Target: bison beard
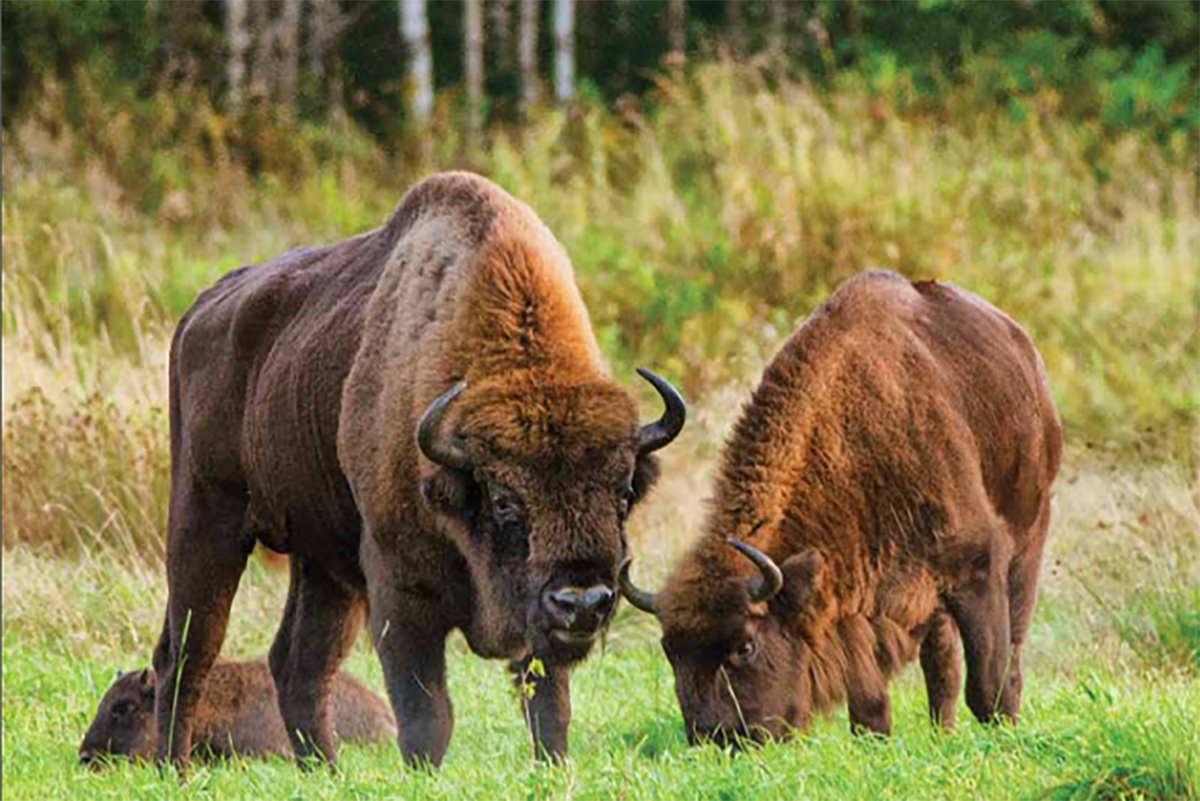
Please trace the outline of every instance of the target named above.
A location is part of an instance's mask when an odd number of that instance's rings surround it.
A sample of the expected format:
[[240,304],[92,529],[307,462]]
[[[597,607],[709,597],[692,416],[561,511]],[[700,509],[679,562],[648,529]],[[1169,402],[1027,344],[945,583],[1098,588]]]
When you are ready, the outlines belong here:
[[667,405],[661,420],[639,428],[633,400],[605,374],[568,257],[531,210],[479,176],[453,172],[414,186],[382,228],[329,247],[297,249],[270,262],[233,271],[199,296],[176,330],[170,359],[172,482],[167,549],[168,609],[154,659],[159,759],[187,760],[200,689],[221,647],[230,606],[248,554],[257,540],[290,556],[291,579],[284,617],[269,657],[283,719],[297,756],[335,757],[327,696],[337,668],[366,620],[383,667],[408,762],[440,764],[451,736],[453,716],[445,679],[444,639],[458,628],[478,655],[511,660],[518,676],[535,656],[546,665],[525,711],[539,754],[564,755],[570,716],[569,672],[612,618],[626,515],[652,484],[658,468],[652,454],[679,434],[686,415],[681,397],[664,380],[642,370]]
[[889,272],[865,273],[840,287],[794,335],[770,364],[725,449],[706,531],[657,595],[635,587],[626,562],[619,571],[623,594],[638,608],[658,615],[689,739],[741,740],[786,735],[844,700],[854,729],[887,733],[891,727],[887,681],[919,652],[933,720],[951,727],[960,684],[960,646],[965,645],[968,705],[978,720],[1017,719],[1021,687],[1021,653],[1033,608],[1041,556],[1049,523],[1051,488],[1059,467],[1063,437],[1040,358],[1026,334],[1012,320],[982,300],[949,284],[907,281]]

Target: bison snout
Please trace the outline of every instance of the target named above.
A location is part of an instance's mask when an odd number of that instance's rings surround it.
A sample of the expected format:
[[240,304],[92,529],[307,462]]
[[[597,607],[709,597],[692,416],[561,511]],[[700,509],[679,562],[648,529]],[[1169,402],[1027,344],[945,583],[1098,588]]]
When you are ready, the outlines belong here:
[[542,605],[549,619],[555,628],[567,632],[591,636],[604,625],[615,604],[616,592],[606,585],[598,584],[587,588],[569,587],[545,592],[542,597]]

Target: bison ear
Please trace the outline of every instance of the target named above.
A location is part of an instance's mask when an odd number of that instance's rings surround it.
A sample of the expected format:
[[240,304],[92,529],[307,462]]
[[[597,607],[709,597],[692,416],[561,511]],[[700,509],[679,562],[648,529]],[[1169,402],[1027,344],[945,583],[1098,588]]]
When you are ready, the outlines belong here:
[[788,608],[790,615],[814,622],[824,618],[830,605],[828,594],[827,567],[826,559],[815,549],[811,548],[787,559],[780,567],[784,578],[783,587],[778,597],[778,602]]
[[646,496],[657,480],[660,474],[660,467],[658,457],[647,454],[638,457],[634,469],[631,484],[633,492],[631,500],[631,505],[635,504]]
[[142,669],[139,678],[139,688],[143,695],[153,695],[155,691],[156,681],[155,673],[152,668]]
[[465,518],[474,514],[479,504],[479,487],[469,474],[463,471],[449,468],[437,468],[422,482],[422,490],[425,501],[434,511],[454,517]]

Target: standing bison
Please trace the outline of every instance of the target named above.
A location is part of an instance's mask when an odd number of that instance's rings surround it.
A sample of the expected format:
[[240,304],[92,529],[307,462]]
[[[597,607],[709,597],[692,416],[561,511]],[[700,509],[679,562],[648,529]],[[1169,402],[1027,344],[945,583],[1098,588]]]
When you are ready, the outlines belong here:
[[622,567],[622,588],[633,605],[658,615],[689,739],[759,739],[803,728],[812,716],[847,699],[853,727],[886,734],[891,729],[887,680],[920,651],[932,717],[950,727],[959,689],[960,634],[966,650],[968,705],[980,721],[1017,717],[1021,688],[1021,653],[1034,603],[1039,566],[1049,522],[1051,487],[1059,466],[1063,438],[1039,356],[1022,328],[987,303],[946,283],[908,281],[888,272],[868,272],[845,284],[794,334],[768,368],[726,446],[706,531],[657,595],[636,588]]
[[509,659],[520,676],[534,657],[546,666],[525,709],[532,736],[543,755],[565,754],[570,713],[568,670],[587,653],[613,614],[626,517],[657,475],[652,453],[672,441],[684,424],[684,402],[666,381],[642,370],[667,404],[661,420],[639,428],[633,399],[607,376],[565,251],[530,209],[481,177],[459,173],[434,176],[412,189],[382,228],[329,247],[299,249],[260,265],[235,270],[199,296],[176,330],[169,359],[172,475],[167,552],[169,599],[164,629],[154,656],[159,759],[188,759],[199,691],[220,649],[239,578],[255,541],[291,556],[290,586],[282,623],[268,658],[283,718],[297,756],[335,757],[329,687],[366,614],[400,728],[400,749],[408,762],[440,764],[454,721],[446,684],[444,647],[447,634],[459,628],[477,655]]

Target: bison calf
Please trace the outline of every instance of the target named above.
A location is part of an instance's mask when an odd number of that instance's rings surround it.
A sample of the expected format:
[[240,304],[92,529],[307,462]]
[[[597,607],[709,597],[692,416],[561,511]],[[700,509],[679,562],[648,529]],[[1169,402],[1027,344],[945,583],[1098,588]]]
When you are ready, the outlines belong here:
[[888,272],[868,272],[840,287],[791,338],[770,364],[725,448],[706,531],[657,595],[636,589],[622,566],[622,588],[633,605],[657,615],[690,740],[775,737],[805,726],[812,715],[847,700],[854,728],[886,733],[891,729],[887,680],[920,651],[933,718],[951,726],[959,688],[960,639],[965,644],[968,706],[979,720],[1016,719],[1021,691],[1021,650],[1027,633],[1050,514],[1051,487],[1059,467],[1063,438],[1040,358],[1025,331],[993,306],[951,285],[930,281],[912,283]]
[[[194,752],[210,756],[291,754],[291,746],[281,716],[270,669],[264,661],[250,662],[218,662],[210,672],[198,708],[192,744]],[[157,733],[155,710],[155,674],[148,669],[120,676],[105,694],[79,750],[80,761],[86,764],[102,756],[112,755],[148,759],[154,755]],[[338,739],[354,742],[372,742],[395,739],[397,730],[394,718],[386,702],[350,676],[338,672],[331,689],[333,721]]]

